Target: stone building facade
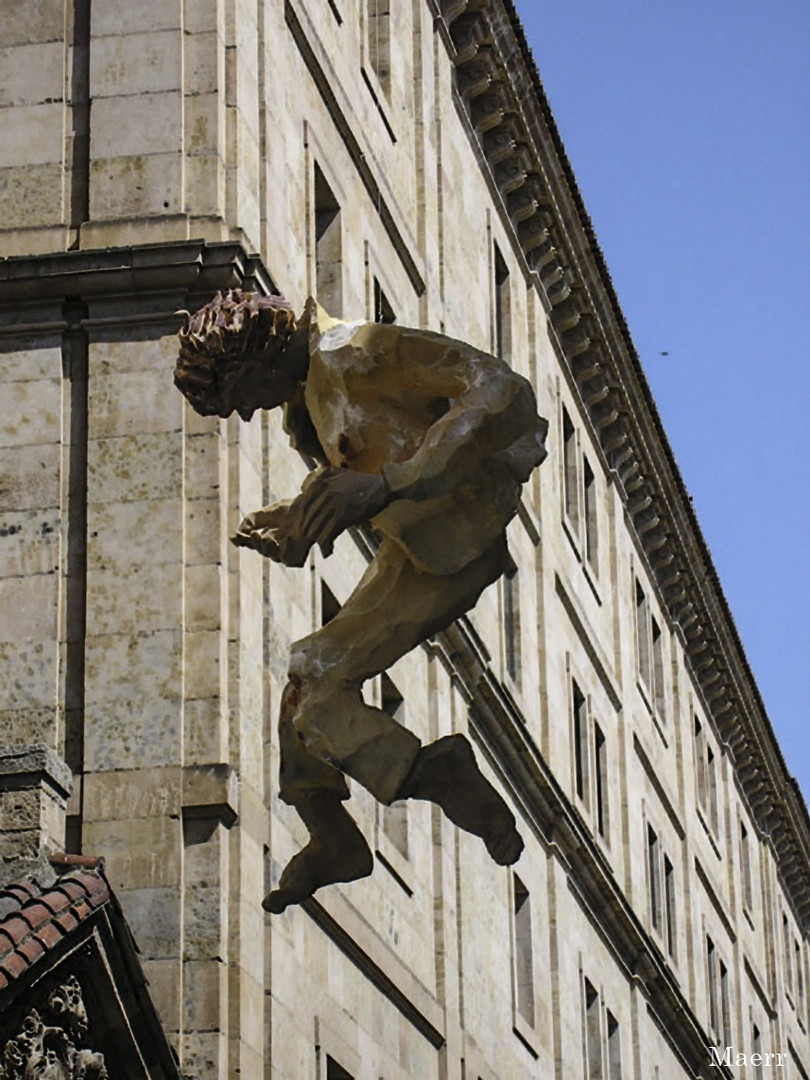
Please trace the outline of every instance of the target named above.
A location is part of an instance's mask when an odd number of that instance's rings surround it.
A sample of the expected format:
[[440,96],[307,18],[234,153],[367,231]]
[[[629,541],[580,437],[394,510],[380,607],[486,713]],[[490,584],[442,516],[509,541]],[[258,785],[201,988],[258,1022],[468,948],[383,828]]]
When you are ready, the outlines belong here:
[[[160,1019],[186,1076],[334,1080],[747,1077],[810,1075],[807,932],[810,924],[810,829],[806,810],[782,759],[664,433],[510,0],[148,0],[127,4],[72,0],[0,1],[0,657],[0,847],[7,879],[53,850],[98,855],[134,934]],[[296,490],[308,466],[287,444],[276,415],[222,421],[195,416],[170,384],[180,309],[193,309],[227,286],[282,292],[298,307],[313,293],[332,314],[430,327],[502,356],[531,380],[550,426],[550,456],[528,485],[508,538],[518,572],[489,589],[475,610],[378,679],[368,692],[426,739],[462,730],[515,812],[528,847],[514,869],[495,868],[476,839],[460,833],[426,803],[381,809],[360,789],[351,804],[376,854],[373,877],[328,891],[277,918],[263,915],[260,901],[304,836],[295,815],[275,798],[275,719],[289,643],[316,628],[347,596],[369,557],[364,534],[342,536],[333,555],[291,572],[227,543],[242,514]]]

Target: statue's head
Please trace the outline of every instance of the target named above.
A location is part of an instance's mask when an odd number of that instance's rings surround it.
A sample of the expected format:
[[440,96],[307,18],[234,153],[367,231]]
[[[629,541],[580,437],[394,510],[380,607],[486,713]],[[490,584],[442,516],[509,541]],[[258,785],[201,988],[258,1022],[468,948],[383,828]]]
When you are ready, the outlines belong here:
[[226,417],[235,411],[244,419],[249,419],[257,408],[271,408],[288,400],[300,377],[291,356],[285,359],[285,352],[297,327],[294,311],[286,300],[278,296],[264,296],[233,289],[217,293],[211,301],[192,315],[186,314],[185,324],[179,332],[180,346],[174,377],[175,384],[199,414]]

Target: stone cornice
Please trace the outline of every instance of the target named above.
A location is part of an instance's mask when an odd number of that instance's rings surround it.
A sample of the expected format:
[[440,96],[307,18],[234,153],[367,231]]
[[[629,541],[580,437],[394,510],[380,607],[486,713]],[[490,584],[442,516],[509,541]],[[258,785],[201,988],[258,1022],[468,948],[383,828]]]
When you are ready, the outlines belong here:
[[671,621],[680,636],[695,685],[734,764],[740,787],[761,833],[771,841],[785,889],[806,932],[810,925],[810,820],[794,780],[788,774],[686,490],[673,457],[511,0],[440,0],[442,19],[452,42],[451,57],[455,65],[457,103],[502,209],[502,217],[546,307],[551,331],[624,501],[627,517]]

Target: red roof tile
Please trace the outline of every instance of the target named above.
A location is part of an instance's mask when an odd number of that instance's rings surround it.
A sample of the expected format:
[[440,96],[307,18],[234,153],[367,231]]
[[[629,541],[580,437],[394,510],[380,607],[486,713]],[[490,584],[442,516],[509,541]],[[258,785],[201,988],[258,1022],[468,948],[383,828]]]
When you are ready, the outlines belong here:
[[31,880],[11,884],[0,890],[0,898],[13,901],[17,904],[0,921],[0,990],[19,977],[82,922],[110,901],[109,886],[103,874],[103,864],[96,856],[54,856],[51,861],[61,874],[54,885],[44,890]]

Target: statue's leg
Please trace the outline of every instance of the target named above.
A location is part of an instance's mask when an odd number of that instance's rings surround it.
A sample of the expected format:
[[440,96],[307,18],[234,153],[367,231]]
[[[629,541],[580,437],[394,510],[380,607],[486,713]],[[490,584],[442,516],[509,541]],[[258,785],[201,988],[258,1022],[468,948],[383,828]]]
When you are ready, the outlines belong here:
[[270,913],[282,913],[289,905],[301,903],[319,888],[329,884],[354,880],[369,875],[373,865],[371,853],[363,836],[342,803],[350,796],[343,774],[308,751],[294,724],[294,718],[299,702],[300,686],[291,680],[283,690],[279,721],[280,759],[280,795],[282,800],[294,806],[310,834],[309,843],[292,858],[282,873],[278,887],[266,896],[262,906]]
[[[339,613],[323,628],[292,646],[287,714],[282,720],[282,798],[298,808],[314,839],[284,871],[322,886],[326,868],[306,867],[327,845],[314,843],[315,833],[302,808],[313,818],[313,793],[319,793],[318,805],[330,806],[341,823],[346,812],[340,803],[348,794],[341,772],[353,777],[383,803],[406,797],[435,801],[457,825],[483,838],[491,854],[500,864],[515,861],[522,847],[511,811],[480,772],[466,737],[454,734],[422,749],[419,739],[382,710],[365,704],[360,691],[365,680],[385,670],[423,640],[442,629],[474,605],[484,588],[498,578],[508,564],[505,541],[497,543],[480,559],[455,575],[442,577],[420,573],[397,544],[386,539],[366,573]],[[322,838],[332,823],[326,810],[315,823]],[[359,863],[356,842],[349,845],[349,864]],[[344,873],[336,857],[328,873]],[[273,911],[273,893],[266,902]],[[350,879],[333,875],[333,881]]]

